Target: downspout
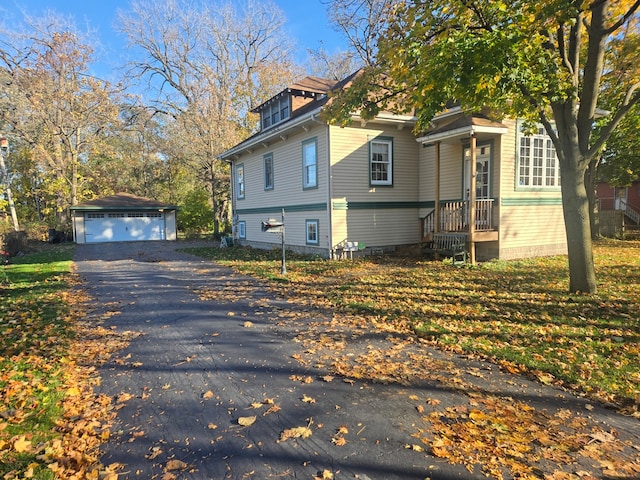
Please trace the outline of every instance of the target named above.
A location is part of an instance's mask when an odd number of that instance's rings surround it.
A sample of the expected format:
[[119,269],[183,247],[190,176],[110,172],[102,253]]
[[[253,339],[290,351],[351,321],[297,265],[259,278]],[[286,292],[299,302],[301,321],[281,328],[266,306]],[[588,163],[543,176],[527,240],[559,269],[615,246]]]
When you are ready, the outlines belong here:
[[330,259],[334,259],[334,254],[332,230],[332,223],[333,219],[332,210],[332,170],[331,165],[330,142],[330,134],[329,136],[330,125],[317,119],[316,114],[312,114],[310,119],[314,122],[326,127],[326,144],[327,176],[327,184],[328,182],[327,190],[328,200],[327,205],[328,223],[327,227],[328,231],[328,237],[329,255]]
[[235,221],[236,209],[236,198],[234,194],[235,185],[234,178],[234,164],[233,160],[229,160],[222,158],[221,159],[230,165],[230,191],[232,210],[232,237],[234,241],[236,240],[237,226]]

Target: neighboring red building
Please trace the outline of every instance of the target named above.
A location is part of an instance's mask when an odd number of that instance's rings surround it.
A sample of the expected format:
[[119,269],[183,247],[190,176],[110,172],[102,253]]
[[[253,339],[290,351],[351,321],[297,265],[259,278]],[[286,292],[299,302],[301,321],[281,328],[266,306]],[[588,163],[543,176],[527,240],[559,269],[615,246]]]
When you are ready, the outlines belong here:
[[600,214],[600,235],[617,237],[622,236],[633,231],[640,231],[640,179],[636,179],[629,187],[613,187],[604,182],[598,182],[597,189],[598,206]]
[[605,182],[599,182],[597,186],[597,197],[599,201],[599,210],[624,210],[625,205],[639,212],[640,212],[640,178],[632,183],[630,187],[613,187]]

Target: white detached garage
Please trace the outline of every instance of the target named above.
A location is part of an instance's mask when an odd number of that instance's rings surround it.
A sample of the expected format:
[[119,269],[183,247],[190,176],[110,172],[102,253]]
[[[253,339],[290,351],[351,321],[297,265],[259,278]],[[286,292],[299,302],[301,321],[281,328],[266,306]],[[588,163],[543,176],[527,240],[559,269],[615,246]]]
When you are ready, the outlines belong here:
[[177,206],[163,204],[150,199],[124,193],[119,193],[112,196],[101,198],[71,207],[73,223],[74,240],[78,243],[91,243],[139,241],[176,240],[176,214]]

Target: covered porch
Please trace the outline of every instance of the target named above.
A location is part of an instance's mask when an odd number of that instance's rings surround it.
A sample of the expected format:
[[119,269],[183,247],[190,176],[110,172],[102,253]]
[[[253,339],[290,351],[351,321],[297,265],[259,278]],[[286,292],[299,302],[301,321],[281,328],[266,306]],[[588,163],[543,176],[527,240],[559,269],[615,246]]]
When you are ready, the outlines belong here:
[[[493,121],[483,114],[466,115],[458,107],[436,118],[436,127],[417,139],[425,147],[433,147],[434,171],[433,209],[420,219],[421,242],[429,241],[433,234],[446,232],[466,234],[470,263],[476,263],[476,243],[485,242],[495,242],[499,240],[498,186],[493,171],[499,163],[499,138],[508,132],[508,128],[501,123]],[[458,148],[462,155],[464,164],[459,190],[456,195],[460,199],[450,200],[452,191],[444,193],[450,199],[443,199],[441,177],[450,166],[441,160],[441,146],[444,144]]]
[[[439,232],[473,233],[475,241],[498,241],[498,230],[494,222],[494,199],[475,199],[475,208],[471,208],[469,201],[440,202],[439,209],[434,209],[427,215],[421,219],[422,240],[427,239],[431,233]],[[470,218],[475,218],[475,222],[470,222]]]

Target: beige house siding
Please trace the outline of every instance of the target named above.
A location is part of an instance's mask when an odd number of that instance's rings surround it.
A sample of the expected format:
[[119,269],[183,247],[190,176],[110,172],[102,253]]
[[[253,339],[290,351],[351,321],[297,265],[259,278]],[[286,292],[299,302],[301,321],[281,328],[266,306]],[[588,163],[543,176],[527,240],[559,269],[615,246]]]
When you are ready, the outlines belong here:
[[541,255],[565,254],[567,250],[565,230],[561,205],[531,205],[503,206],[501,208],[502,213],[500,233],[500,258],[506,259],[527,257]]
[[[233,159],[235,169],[240,165],[244,167],[245,198],[235,200],[237,220],[243,223],[247,237],[239,242],[267,248],[278,248],[282,240],[279,234],[261,231],[261,223],[269,219],[280,221],[282,209],[286,211],[286,248],[328,256],[347,242],[358,242],[370,248],[387,250],[420,242],[420,219],[433,211],[435,200],[435,145],[421,145],[409,126],[385,123],[399,119],[382,118],[363,124],[356,123],[344,128],[322,124],[312,116],[294,124],[284,133],[263,136],[264,142],[255,139],[252,147],[245,147]],[[477,236],[476,252],[480,260],[498,257],[503,259],[566,253],[566,241],[559,188],[525,188],[518,185],[519,123],[506,118],[507,133],[497,134],[504,128],[479,130],[476,136],[479,156],[483,145],[491,148],[489,196],[494,199],[493,224],[500,231],[494,235]],[[440,142],[440,165],[439,198],[441,202],[467,200],[467,188],[473,185],[463,151],[469,146],[468,133],[458,132]],[[370,179],[370,140],[392,140],[392,185],[372,185]],[[310,141],[316,142],[317,187],[303,188],[303,144]],[[273,155],[273,189],[265,189],[264,155]],[[318,221],[318,245],[308,243],[306,225],[308,221]]]
[[[466,195],[464,191],[464,161],[463,157],[464,149],[463,145],[459,142],[453,143],[440,143],[440,202],[466,200]],[[419,216],[424,217],[434,209],[435,195],[435,167],[436,145],[421,147],[420,156],[420,201],[422,206]]]
[[[261,246],[280,245],[281,239],[279,234],[261,231],[261,222],[271,219],[281,220],[281,210],[285,209],[286,241],[287,246],[310,251],[329,248],[328,197],[328,158],[326,126],[318,124],[306,131],[273,140],[257,147],[251,154],[242,156],[235,160],[235,168],[243,164],[245,183],[245,198],[236,200],[237,221],[245,223],[246,239],[240,239],[241,243],[257,244]],[[317,146],[316,155],[317,187],[303,189],[303,176],[302,153],[303,143],[315,141]],[[306,220],[317,220],[319,224],[319,237],[318,245],[308,245],[306,241]],[[273,189],[265,189],[264,155],[273,155]]]
[[[397,126],[391,126],[371,123],[364,127],[330,127],[331,169],[332,182],[331,191],[333,201],[333,245],[346,241],[365,243],[367,247],[389,247],[417,243],[419,236],[419,207],[418,203],[419,181],[419,146],[409,126],[399,130]],[[376,138],[392,139],[393,171],[393,186],[370,185],[369,141]]]
[[500,234],[499,257],[505,259],[520,258],[543,255],[564,254],[567,250],[560,189],[546,189],[522,188],[518,186],[517,175],[519,148],[518,123],[513,120],[505,120],[504,123],[509,126],[509,132],[502,137],[501,146],[500,193],[499,216]]

